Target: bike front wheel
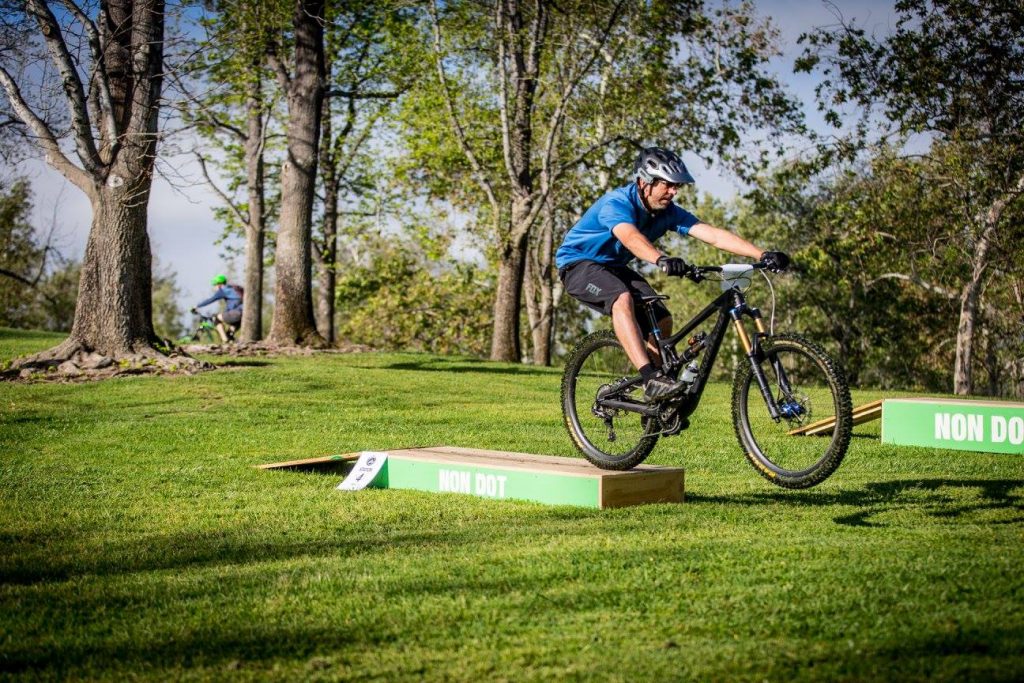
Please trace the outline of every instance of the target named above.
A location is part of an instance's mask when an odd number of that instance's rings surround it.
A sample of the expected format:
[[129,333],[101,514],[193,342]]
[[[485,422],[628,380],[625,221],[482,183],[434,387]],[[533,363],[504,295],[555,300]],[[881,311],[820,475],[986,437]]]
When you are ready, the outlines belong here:
[[600,331],[583,338],[568,357],[563,375],[561,397],[564,421],[574,444],[587,460],[602,469],[625,470],[638,465],[649,455],[660,435],[660,423],[656,417],[648,417],[630,409],[610,407],[603,401],[613,400],[621,404],[643,407],[642,385],[623,348],[612,331]]
[[775,484],[787,488],[807,488],[822,482],[838,468],[848,448],[852,429],[852,405],[847,382],[840,366],[815,344],[794,334],[764,339],[758,364],[779,409],[779,419],[772,419],[750,363],[741,363],[734,380],[732,406],[734,429],[748,460],[763,477]]

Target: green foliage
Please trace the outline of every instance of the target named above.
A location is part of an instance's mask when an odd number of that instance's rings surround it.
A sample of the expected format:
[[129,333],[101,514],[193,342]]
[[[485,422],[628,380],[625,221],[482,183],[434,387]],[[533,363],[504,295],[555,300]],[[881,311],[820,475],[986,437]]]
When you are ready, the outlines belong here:
[[152,291],[153,325],[158,338],[176,340],[184,334],[185,328],[182,322],[182,312],[177,302],[180,297],[180,291],[177,285],[175,273],[158,265],[154,260]]
[[[287,50],[288,33],[283,29],[290,24],[292,4],[275,1],[255,3],[222,3],[200,21],[204,33],[195,46],[190,75],[194,87],[201,90],[201,96],[191,97],[181,113],[185,121],[194,126],[201,139],[202,154],[211,170],[219,172],[216,182],[224,182],[223,191],[231,202],[214,208],[214,216],[225,228],[217,243],[224,243],[231,237],[244,235],[249,209],[246,140],[249,135],[248,116],[257,111],[264,129],[262,138],[264,210],[265,225],[272,226],[280,206],[280,164],[277,159],[283,146],[279,125],[284,115],[282,98],[275,85],[275,77],[267,63],[267,55],[275,50],[282,53]],[[273,234],[268,232],[268,246],[273,245]]]
[[62,331],[70,330],[74,315],[80,264],[63,258],[51,243],[53,232],[45,240],[30,223],[31,204],[31,189],[26,181],[20,180],[13,183],[8,191],[0,189],[0,325],[15,327]]
[[8,188],[0,188],[0,324],[12,326],[29,317],[29,309],[36,303],[37,293],[35,289],[44,267],[46,252],[37,243],[35,232],[29,220],[31,212],[31,193],[28,183],[24,181],[16,181]]
[[489,348],[490,308],[493,295],[493,280],[488,270],[448,257],[451,237],[420,227],[410,229],[410,241],[396,235],[360,239],[363,256],[359,261],[341,264],[337,282],[338,338],[380,349],[402,349],[484,356]]
[[850,102],[862,106],[865,116],[879,108],[887,120],[899,125],[901,132],[930,132],[967,139],[999,138],[1020,145],[1024,137],[1024,13],[1017,0],[902,0],[895,5],[899,17],[894,33],[882,40],[867,35],[864,29],[852,25],[820,30],[800,38],[809,45],[796,66],[801,71],[823,70],[823,79],[819,87],[823,107]]
[[[872,178],[844,183],[854,193],[835,203],[830,217],[835,225],[858,226],[862,254],[851,244],[840,247],[870,274],[862,280],[861,292],[890,301],[897,291],[921,336],[904,340],[890,340],[893,365],[905,368],[908,354],[924,366],[908,370],[916,376],[930,366],[934,376],[925,385],[951,377],[945,367],[959,367],[951,382],[959,394],[974,390],[973,377],[984,367],[989,393],[1024,395],[1024,354],[992,336],[1001,312],[1020,310],[1020,270],[1016,268],[1024,171],[1024,20],[1019,1],[903,0],[895,4],[899,19],[892,34],[878,38],[849,23],[803,36],[807,48],[796,68],[822,74],[818,104],[836,124],[841,123],[840,109],[853,107],[856,127],[839,148],[821,156],[821,168],[844,169],[834,160],[856,158],[870,169]],[[924,133],[913,142],[926,153],[908,156],[906,135]],[[879,144],[890,132],[898,135],[895,141]],[[928,349],[933,362],[929,363],[917,349]],[[875,368],[891,377],[890,367]],[[910,282],[916,291],[906,292],[905,284]]]
[[[48,243],[43,244],[29,221],[31,210],[31,192],[27,183],[18,181],[7,192],[0,192],[0,326],[68,332],[73,324],[79,284],[80,265],[78,261],[65,259]],[[152,281],[154,322],[158,335],[174,339],[182,333],[179,320],[181,312],[176,303],[178,293],[174,272],[162,272],[156,264]]]
[[[961,283],[972,275],[971,232],[954,218],[962,213],[963,197],[933,179],[963,177],[961,147],[936,143],[927,157],[905,159],[892,148],[881,148],[864,164],[837,169],[833,175],[813,181],[799,171],[784,169],[762,180],[758,193],[741,205],[734,224],[738,232],[758,243],[780,247],[791,253],[795,263],[794,274],[776,278],[784,324],[830,342],[854,384],[891,388],[914,387],[933,391],[948,390],[952,383]],[[978,392],[1006,396],[1021,396],[1024,354],[1018,335],[1006,328],[1021,319],[1019,250],[1002,241],[992,251],[994,259],[990,266],[998,274],[985,292],[985,303],[980,313],[983,329],[977,340],[987,350],[975,358],[975,367],[990,379]],[[1005,229],[998,239],[1013,241],[1021,236],[1019,207],[1005,217]]]
[[[447,494],[371,490],[348,494],[334,490],[343,475],[336,473],[264,472],[254,465],[364,450],[434,444],[573,456],[573,449],[559,419],[559,371],[420,354],[379,353],[225,361],[225,370],[179,378],[133,377],[103,383],[0,385],[0,658],[5,678],[104,680],[600,681],[1021,680],[1020,644],[1024,630],[1019,568],[1024,560],[1019,460],[996,455],[886,446],[879,442],[877,422],[856,427],[852,450],[839,471],[819,489],[786,493],[761,480],[739,452],[729,416],[728,385],[713,383],[689,430],[655,448],[653,463],[686,467],[686,503],[598,511]],[[42,350],[54,343],[50,335],[36,337],[34,349],[0,329],[0,358],[11,349]],[[856,393],[855,403],[881,397]]]

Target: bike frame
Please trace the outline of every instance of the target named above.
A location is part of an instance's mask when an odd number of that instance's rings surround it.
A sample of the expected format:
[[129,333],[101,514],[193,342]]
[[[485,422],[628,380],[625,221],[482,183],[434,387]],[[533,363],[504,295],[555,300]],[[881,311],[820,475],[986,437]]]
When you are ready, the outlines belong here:
[[[743,293],[737,289],[728,289],[720,295],[678,331],[663,339],[654,316],[653,300],[644,304],[663,363],[663,372],[676,378],[684,361],[675,350],[679,342],[716,313],[718,317],[711,332],[703,342],[704,355],[693,383],[681,396],[665,403],[677,408],[681,417],[688,417],[698,405],[730,323],[736,330],[772,419],[777,421],[781,418],[779,408],[759,362],[765,357],[759,340],[768,336],[759,309],[748,306]],[[610,408],[617,408],[654,417],[662,412],[663,406],[612,399],[599,399],[597,403]],[[783,389],[788,394],[789,390],[785,375],[777,361],[772,361]],[[751,338],[744,326],[743,317],[752,318],[757,331]]]

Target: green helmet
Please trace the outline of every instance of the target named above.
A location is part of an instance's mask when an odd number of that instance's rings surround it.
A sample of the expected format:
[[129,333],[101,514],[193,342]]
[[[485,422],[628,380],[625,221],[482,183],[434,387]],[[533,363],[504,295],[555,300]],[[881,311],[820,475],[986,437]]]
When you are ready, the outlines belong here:
[[227,279],[225,275],[216,275],[211,282],[211,285],[223,285],[227,284]]

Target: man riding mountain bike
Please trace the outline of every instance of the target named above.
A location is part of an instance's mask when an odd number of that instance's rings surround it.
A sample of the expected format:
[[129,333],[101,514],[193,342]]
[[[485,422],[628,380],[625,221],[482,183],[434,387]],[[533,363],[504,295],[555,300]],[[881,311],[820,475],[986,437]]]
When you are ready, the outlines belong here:
[[[659,147],[650,147],[641,151],[635,164],[633,182],[610,191],[597,200],[568,232],[556,253],[556,266],[566,291],[585,305],[611,317],[614,331],[629,359],[643,377],[645,398],[649,403],[675,397],[687,387],[686,382],[661,374],[649,319],[642,312],[641,296],[656,296],[656,292],[640,274],[627,266],[635,258],[654,264],[669,276],[684,276],[691,267],[681,258],[668,256],[653,244],[668,231],[698,239],[723,251],[763,261],[770,270],[780,273],[788,267],[789,257],[782,251],[765,251],[733,233],[704,222],[672,202],[680,186],[695,183],[682,161],[675,153]],[[663,336],[671,335],[672,319],[667,308],[659,301],[655,305],[658,328]],[[648,350],[656,354],[653,362]]]
[[191,309],[191,313],[199,313],[198,309],[220,300],[225,301],[225,307],[223,311],[212,316],[218,333],[225,344],[233,338],[233,332],[240,324],[243,312],[243,292],[242,288],[228,283],[226,276],[217,274],[210,283],[216,290],[213,295],[199,303]]

